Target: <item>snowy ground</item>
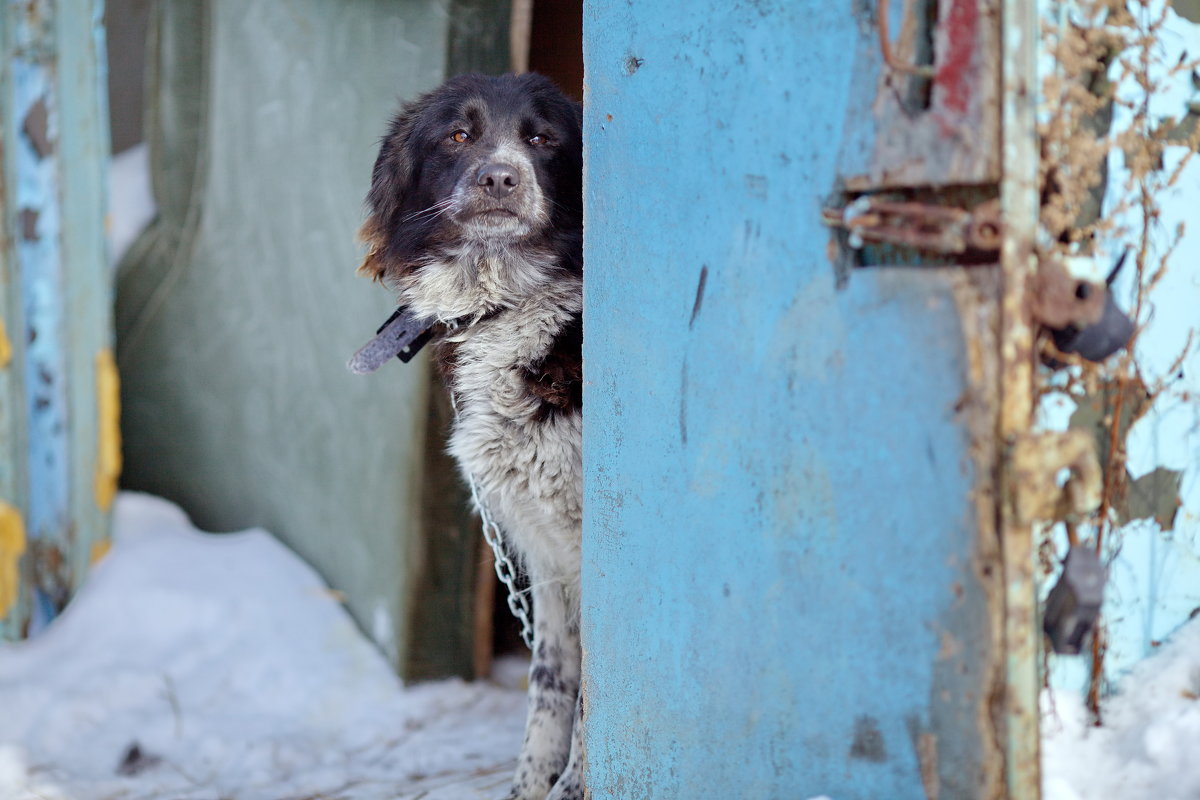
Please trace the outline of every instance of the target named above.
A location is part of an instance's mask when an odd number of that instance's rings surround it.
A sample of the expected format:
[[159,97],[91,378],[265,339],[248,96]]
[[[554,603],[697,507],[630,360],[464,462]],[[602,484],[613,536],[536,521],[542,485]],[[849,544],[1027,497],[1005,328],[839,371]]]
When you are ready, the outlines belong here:
[[[217,536],[197,532],[175,506],[150,496],[123,493],[117,501],[114,545],[65,614],[36,640],[0,648],[0,800],[493,800],[504,794],[523,725],[524,694],[519,688],[448,681],[403,688],[314,572],[263,530]],[[1108,702],[1106,728],[1089,728],[1078,693],[1061,691],[1044,698],[1044,800],[1195,800],[1200,797],[1200,760],[1193,756],[1200,733],[1200,622],[1192,622],[1123,680],[1120,693]]]
[[448,681],[403,688],[314,571],[262,530],[216,536],[197,532],[174,505],[145,495],[124,494],[116,505],[114,548],[96,568],[67,612],[34,641],[0,647],[0,800],[285,800],[417,800],[464,800],[503,796],[519,745],[524,717],[524,694],[519,688]]
[[1117,694],[1104,703],[1105,723],[1101,728],[1090,727],[1079,694],[1071,691],[1047,692],[1043,698],[1043,730],[1044,800],[1195,800],[1200,797],[1200,761],[1197,757],[1197,744],[1200,740],[1200,620],[1193,620],[1156,654],[1142,661],[1120,681]]

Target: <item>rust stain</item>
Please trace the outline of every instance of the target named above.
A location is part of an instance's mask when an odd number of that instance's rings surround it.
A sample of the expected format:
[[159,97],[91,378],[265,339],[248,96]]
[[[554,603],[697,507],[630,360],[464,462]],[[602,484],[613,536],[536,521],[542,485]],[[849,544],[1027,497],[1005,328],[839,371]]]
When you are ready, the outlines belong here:
[[[1002,380],[1000,305],[1003,289],[1000,276],[991,271],[959,270],[956,276],[953,295],[961,323],[966,357],[966,389],[954,408],[969,435],[969,453],[977,475],[971,498],[975,508],[976,539],[970,564],[978,584],[985,592],[989,635],[983,641],[987,652],[974,719],[975,730],[980,738],[983,771],[977,797],[994,800],[1005,796],[1003,720],[994,700],[1005,692],[1005,615],[1006,609],[1003,558],[997,527],[998,515],[996,474],[1001,455],[995,434]],[[937,738],[914,728],[911,737],[920,762],[922,778],[927,797],[937,799],[939,788],[937,770]],[[939,658],[954,659],[953,652],[965,645],[953,637],[945,636],[940,639]],[[950,587],[958,599],[965,588],[959,585]]]
[[96,368],[97,426],[98,435],[94,489],[95,500],[100,509],[106,511],[110,508],[117,489],[118,480],[122,467],[120,415],[119,379],[116,363],[111,349],[105,348],[96,353]]
[[937,741],[936,735],[926,732],[915,737],[915,745],[923,787],[926,795],[927,800],[939,800],[940,790],[940,782],[938,774]]
[[8,337],[3,317],[0,317],[0,368],[4,368],[8,366],[12,357],[12,350],[11,343]]
[[23,520],[19,512],[10,504],[0,500],[0,617],[6,616],[15,605],[18,597],[20,579],[18,567],[20,559],[26,549],[26,535]]

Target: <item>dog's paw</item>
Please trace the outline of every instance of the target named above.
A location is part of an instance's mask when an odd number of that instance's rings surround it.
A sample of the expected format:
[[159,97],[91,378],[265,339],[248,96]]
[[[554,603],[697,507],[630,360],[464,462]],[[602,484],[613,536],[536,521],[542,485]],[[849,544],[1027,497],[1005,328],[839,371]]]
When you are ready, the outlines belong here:
[[553,790],[549,788],[550,784],[544,779],[540,780],[531,780],[527,774],[517,776],[503,800],[547,800],[553,794]]
[[573,771],[567,771],[555,784],[544,800],[583,800],[584,794],[581,783]]
[[[536,792],[531,793],[525,790],[521,790],[514,787],[504,796],[503,800],[549,800],[560,796],[555,794],[553,789],[550,794],[545,794],[541,792]],[[562,796],[562,800],[582,800],[583,795],[580,793],[576,795],[568,795]]]

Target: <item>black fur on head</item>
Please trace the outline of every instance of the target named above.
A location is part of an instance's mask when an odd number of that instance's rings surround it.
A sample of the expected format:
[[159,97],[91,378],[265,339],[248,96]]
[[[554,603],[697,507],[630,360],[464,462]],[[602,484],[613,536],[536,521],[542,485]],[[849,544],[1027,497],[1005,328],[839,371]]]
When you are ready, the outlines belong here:
[[[499,247],[547,256],[564,270],[581,270],[582,224],[582,160],[581,107],[561,93],[550,80],[535,73],[494,77],[470,74],[454,78],[402,107],[382,141],[367,199],[369,214],[360,234],[370,249],[359,271],[379,280],[389,282],[473,244],[495,251]],[[497,168],[500,180],[512,185],[497,191],[489,186]]]

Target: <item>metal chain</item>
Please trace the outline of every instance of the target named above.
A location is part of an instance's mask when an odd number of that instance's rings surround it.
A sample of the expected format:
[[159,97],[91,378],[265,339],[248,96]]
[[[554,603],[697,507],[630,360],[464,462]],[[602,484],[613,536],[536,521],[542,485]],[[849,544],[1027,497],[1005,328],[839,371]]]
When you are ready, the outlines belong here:
[[[470,471],[464,468],[464,473],[470,492],[472,502],[482,522],[482,533],[494,556],[494,567],[497,577],[508,589],[507,603],[511,613],[521,624],[521,638],[529,649],[533,651],[533,628],[531,618],[532,613],[526,592],[519,590],[516,584],[517,569],[505,550],[502,530],[495,522],[483,501],[474,478]],[[459,413],[455,393],[450,390],[450,400],[457,424]]]

